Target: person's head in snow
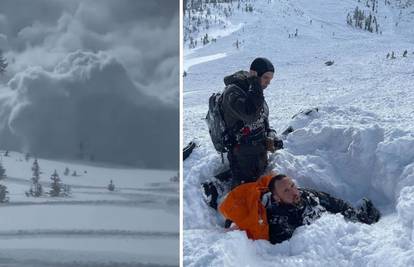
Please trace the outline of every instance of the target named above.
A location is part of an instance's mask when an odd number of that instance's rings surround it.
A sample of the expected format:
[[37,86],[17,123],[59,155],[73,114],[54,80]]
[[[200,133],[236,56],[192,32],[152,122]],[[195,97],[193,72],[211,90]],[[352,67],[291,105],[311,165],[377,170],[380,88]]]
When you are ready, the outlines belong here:
[[272,194],[273,199],[278,203],[293,204],[298,204],[300,201],[300,192],[297,187],[293,180],[289,177],[282,174],[273,177],[269,184],[269,190]]
[[254,59],[250,66],[250,70],[249,72],[251,76],[255,76],[259,77],[259,80],[261,87],[263,90],[267,88],[273,78],[274,74],[274,66],[268,59],[260,57],[255,59]]

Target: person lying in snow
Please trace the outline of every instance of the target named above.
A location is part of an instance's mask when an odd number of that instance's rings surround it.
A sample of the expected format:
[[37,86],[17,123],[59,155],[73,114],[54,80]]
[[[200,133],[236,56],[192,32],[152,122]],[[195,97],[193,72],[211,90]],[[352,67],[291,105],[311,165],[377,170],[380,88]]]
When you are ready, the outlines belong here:
[[341,213],[348,221],[370,224],[377,223],[381,215],[369,199],[364,198],[360,207],[354,208],[348,203],[340,199],[333,197],[326,193],[310,189],[298,188],[291,178],[283,174],[262,176],[257,182],[243,184],[233,189],[219,206],[219,210],[225,218],[232,221],[240,230],[244,230],[250,239],[264,239],[268,240],[273,244],[280,243],[291,238],[296,228],[311,223],[320,217],[324,212],[337,213]]

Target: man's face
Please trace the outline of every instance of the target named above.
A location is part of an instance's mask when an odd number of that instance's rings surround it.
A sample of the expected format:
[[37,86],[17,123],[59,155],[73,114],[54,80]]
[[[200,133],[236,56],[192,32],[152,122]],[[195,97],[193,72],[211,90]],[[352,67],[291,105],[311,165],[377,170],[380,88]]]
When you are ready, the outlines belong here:
[[292,179],[288,177],[284,177],[283,179],[275,182],[275,189],[274,196],[276,200],[286,204],[298,204],[300,201],[300,193],[298,189]]
[[274,74],[273,72],[265,72],[260,78],[260,83],[263,90],[268,86],[273,78]]

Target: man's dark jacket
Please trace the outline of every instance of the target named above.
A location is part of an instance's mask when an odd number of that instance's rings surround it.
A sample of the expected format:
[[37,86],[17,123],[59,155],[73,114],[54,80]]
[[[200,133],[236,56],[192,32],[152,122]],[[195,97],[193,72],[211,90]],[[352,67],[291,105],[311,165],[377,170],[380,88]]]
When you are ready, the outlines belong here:
[[[270,131],[268,121],[269,109],[263,95],[263,90],[260,85],[258,77],[249,77],[249,73],[245,71],[240,71],[225,77],[224,80],[226,87],[223,93],[221,106],[225,123],[232,136],[234,142],[250,142],[257,143],[264,142],[267,132]],[[240,130],[245,129],[243,133]]]
[[333,197],[326,193],[308,189],[299,189],[301,199],[300,204],[296,205],[284,204],[278,204],[270,197],[270,193],[265,195],[266,203],[262,203],[267,207],[267,216],[269,227],[269,237],[272,244],[280,243],[291,238],[296,228],[311,223],[321,216],[323,212],[340,213],[347,219],[354,222],[360,222],[368,224],[371,224],[379,220],[380,215],[377,209],[370,205],[369,210],[357,209],[353,208],[350,204],[340,199]]
[[224,82],[226,87],[222,95],[221,108],[229,137],[229,151],[227,156],[229,161],[232,175],[231,184],[232,188],[244,182],[249,182],[256,181],[258,177],[263,174],[267,166],[268,161],[266,143],[266,138],[271,132],[268,121],[269,110],[263,95],[263,90],[260,85],[258,77],[250,76],[248,72],[244,71],[240,71],[224,78]]

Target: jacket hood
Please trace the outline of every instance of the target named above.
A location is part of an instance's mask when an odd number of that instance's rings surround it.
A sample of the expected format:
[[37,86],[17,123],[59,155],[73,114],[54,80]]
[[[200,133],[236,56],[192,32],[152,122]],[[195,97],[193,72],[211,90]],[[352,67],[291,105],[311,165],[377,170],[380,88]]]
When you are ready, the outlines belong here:
[[249,72],[245,71],[239,71],[225,77],[224,78],[224,82],[225,86],[229,86],[227,85],[233,84],[243,89],[248,89],[249,87],[249,83],[247,79],[249,76]]

